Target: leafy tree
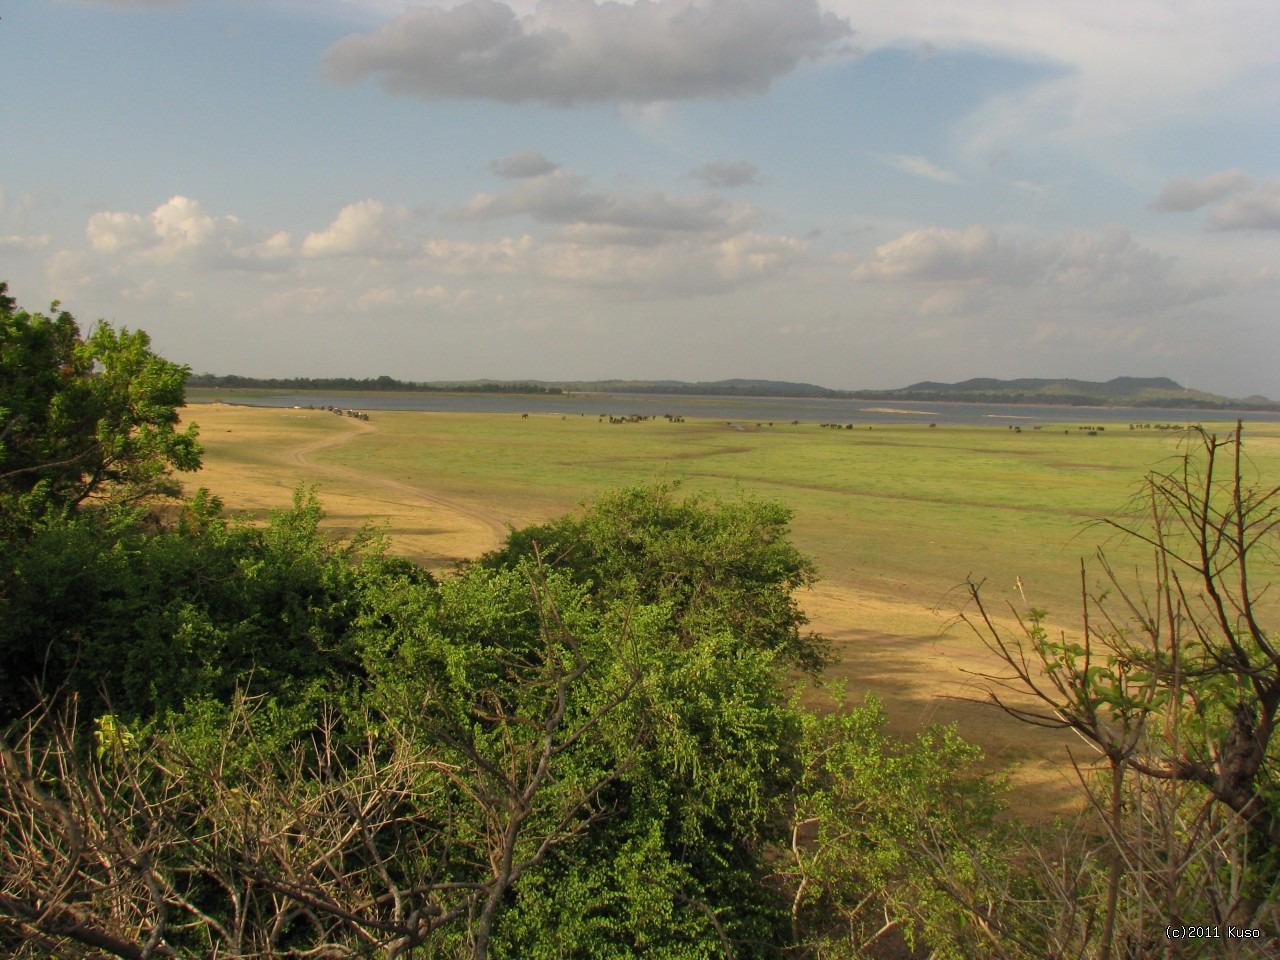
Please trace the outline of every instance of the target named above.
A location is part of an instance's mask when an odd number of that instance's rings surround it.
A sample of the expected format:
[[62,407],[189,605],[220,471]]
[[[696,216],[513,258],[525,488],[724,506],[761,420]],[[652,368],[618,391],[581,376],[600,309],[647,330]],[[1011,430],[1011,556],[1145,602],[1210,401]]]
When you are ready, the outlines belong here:
[[[37,688],[79,696],[84,712],[115,712],[130,721],[180,710],[187,701],[209,696],[225,703],[242,687],[295,701],[317,701],[358,674],[359,662],[350,630],[361,612],[362,585],[379,578],[406,579],[403,562],[386,559],[371,542],[337,543],[318,530],[323,513],[314,497],[299,493],[291,510],[275,512],[264,526],[222,518],[217,502],[202,493],[185,506],[177,525],[162,529],[126,520],[109,522],[96,512],[37,523],[25,541],[10,548],[16,559],[0,608],[0,723],[35,705]],[[430,584],[430,577],[414,567],[408,580]]]
[[[771,955],[787,938],[784,904],[765,880],[767,845],[779,837],[793,783],[799,719],[783,688],[786,659],[722,626],[704,633],[673,621],[672,605],[601,598],[567,571],[524,560],[505,570],[476,565],[444,584],[346,546],[329,544],[317,530],[318,508],[305,500],[261,529],[230,523],[198,500],[174,530],[119,538],[98,555],[79,521],[57,527],[66,547],[15,597],[33,611],[28,648],[43,634],[83,622],[62,675],[85,712],[78,731],[47,705],[11,729],[6,832],[15,863],[40,848],[40,871],[18,870],[7,894],[20,943],[41,944],[88,930],[130,953],[150,942],[187,950],[193,930],[249,957],[315,948],[317,935],[347,951],[376,948],[395,956],[414,949],[498,957],[545,955],[572,942],[583,955],[698,957]],[[79,900],[60,888],[70,838],[91,836],[115,844],[76,862],[77,890],[133,889],[132,899]],[[81,607],[63,596],[40,608],[34,588],[59,566],[93,556]],[[224,893],[247,881],[266,898],[251,908]],[[76,808],[38,785],[75,780]],[[85,760],[82,748],[49,747],[78,742],[107,752]],[[27,910],[35,902],[62,904],[47,915]],[[328,859],[314,859],[323,836]]]
[[180,431],[177,412],[184,404],[184,385],[187,369],[154,355],[145,332],[116,331],[103,321],[84,340],[73,316],[53,303],[50,316],[20,310],[0,282],[0,496],[10,523],[19,516],[38,517],[45,511],[73,508],[93,496],[131,503],[155,494],[177,494],[173,472],[198,470],[201,451],[193,424]]
[[789,896],[793,942],[800,956],[859,958],[880,955],[903,941],[912,946],[928,945],[933,957],[988,957],[991,947],[989,927],[973,921],[969,907],[988,900],[1006,853],[997,843],[996,815],[1003,809],[1002,784],[973,772],[982,753],[947,727],[931,727],[911,741],[898,741],[884,733],[888,718],[874,697],[856,708],[844,705],[841,691],[836,691],[836,709],[823,713],[804,712],[803,770],[790,811],[790,834],[778,864],[778,876]]
[[671,632],[687,641],[720,630],[729,630],[741,644],[777,653],[783,662],[817,673],[828,659],[826,640],[802,629],[808,622],[794,594],[816,581],[815,565],[791,544],[787,530],[792,512],[780,503],[743,496],[728,502],[697,495],[679,498],[677,482],[615,490],[596,499],[582,513],[512,532],[505,547],[481,558],[481,565],[505,568],[537,554],[555,569],[566,570],[603,602],[619,601],[668,606]]

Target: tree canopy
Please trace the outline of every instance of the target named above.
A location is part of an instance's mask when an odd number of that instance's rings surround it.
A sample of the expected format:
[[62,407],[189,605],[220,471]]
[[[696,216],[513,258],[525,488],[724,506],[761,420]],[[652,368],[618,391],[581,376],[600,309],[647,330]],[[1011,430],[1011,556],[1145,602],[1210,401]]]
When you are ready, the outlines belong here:
[[93,496],[128,502],[159,494],[172,496],[178,492],[173,472],[198,470],[201,452],[194,425],[179,430],[179,409],[183,406],[186,369],[152,353],[148,336],[140,331],[116,330],[103,321],[84,339],[73,316],[54,303],[49,314],[20,310],[0,282],[0,497],[5,500],[7,516],[39,516],[44,510],[73,508]]

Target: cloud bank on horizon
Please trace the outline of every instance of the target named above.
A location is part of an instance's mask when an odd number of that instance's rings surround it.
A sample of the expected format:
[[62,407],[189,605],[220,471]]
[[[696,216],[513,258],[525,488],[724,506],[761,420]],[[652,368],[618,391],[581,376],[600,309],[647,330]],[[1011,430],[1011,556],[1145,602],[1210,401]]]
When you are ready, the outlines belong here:
[[1165,375],[1220,394],[1280,396],[1280,328],[1273,309],[1280,289],[1280,54],[1280,8],[1260,0],[1059,3],[980,0],[947,10],[921,0],[511,0],[263,0],[38,0],[0,22],[8,152],[0,171],[0,276],[29,308],[57,297],[80,316],[147,328],[160,351],[201,371],[310,376],[713,379],[744,376],[867,388],[973,377]]

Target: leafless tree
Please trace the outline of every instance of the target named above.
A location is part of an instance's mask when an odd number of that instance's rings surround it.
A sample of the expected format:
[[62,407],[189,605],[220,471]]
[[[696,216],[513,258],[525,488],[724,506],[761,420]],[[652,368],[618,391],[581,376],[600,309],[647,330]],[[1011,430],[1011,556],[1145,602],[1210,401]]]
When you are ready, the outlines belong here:
[[[1057,956],[1130,957],[1267,957],[1280,955],[1280,787],[1275,730],[1280,703],[1280,642],[1264,623],[1275,612],[1266,593],[1278,569],[1280,488],[1251,481],[1239,425],[1225,438],[1196,429],[1189,432],[1188,447],[1170,468],[1151,471],[1131,517],[1101,522],[1152,553],[1148,578],[1132,583],[1098,553],[1103,589],[1091,591],[1081,568],[1082,622],[1079,634],[1051,636],[1041,612],[1012,610],[1015,629],[1002,625],[983,601],[978,584],[970,583],[971,610],[961,616],[996,654],[1005,672],[988,676],[990,701],[1024,723],[1074,731],[1101,762],[1096,774],[1074,759],[1095,828],[1039,875],[1054,906],[1042,909],[1042,920],[1056,910]],[[1217,931],[1218,939],[1168,937],[1185,925]]]

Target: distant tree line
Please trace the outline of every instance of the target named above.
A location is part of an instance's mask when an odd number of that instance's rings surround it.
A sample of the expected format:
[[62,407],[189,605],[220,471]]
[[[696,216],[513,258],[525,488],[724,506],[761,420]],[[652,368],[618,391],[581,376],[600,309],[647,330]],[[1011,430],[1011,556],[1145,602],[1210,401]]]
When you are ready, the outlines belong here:
[[846,391],[838,391],[810,384],[769,381],[729,380],[716,382],[634,381],[604,381],[562,382],[560,386],[570,391],[642,394],[703,396],[730,396],[792,398],[846,398],[853,395]]
[[303,390],[451,392],[537,394],[559,395],[563,392],[559,387],[516,381],[476,381],[460,383],[450,383],[402,381],[385,375],[374,378],[333,377],[327,378],[264,378],[202,373],[187,375],[187,387]]

